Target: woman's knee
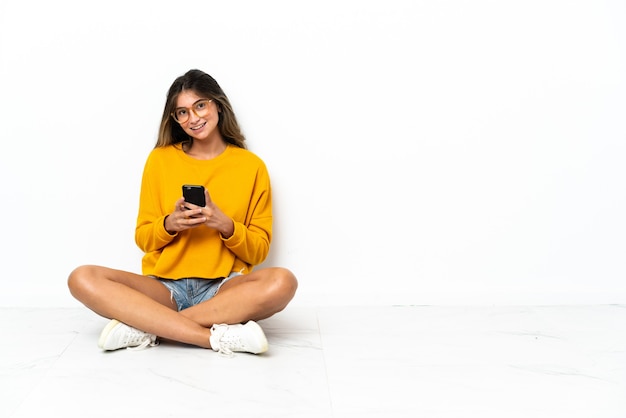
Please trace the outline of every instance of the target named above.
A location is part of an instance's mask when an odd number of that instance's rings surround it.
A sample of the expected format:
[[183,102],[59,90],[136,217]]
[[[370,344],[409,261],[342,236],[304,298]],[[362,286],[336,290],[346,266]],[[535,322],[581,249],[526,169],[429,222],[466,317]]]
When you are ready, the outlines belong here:
[[291,271],[285,268],[273,268],[271,272],[271,284],[269,288],[278,298],[285,301],[285,305],[294,297],[298,284],[296,277]]
[[68,286],[70,291],[75,297],[79,297],[83,293],[93,286],[93,282],[97,275],[97,266],[86,265],[75,268],[70,274],[68,278]]

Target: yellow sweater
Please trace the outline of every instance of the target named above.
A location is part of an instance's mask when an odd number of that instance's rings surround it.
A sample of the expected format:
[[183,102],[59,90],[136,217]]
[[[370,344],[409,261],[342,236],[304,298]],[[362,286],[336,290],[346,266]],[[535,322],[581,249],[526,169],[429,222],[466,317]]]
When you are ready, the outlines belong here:
[[[228,276],[232,271],[248,272],[265,259],[269,251],[272,233],[272,211],[270,179],[264,162],[250,151],[229,145],[222,154],[212,160],[197,160],[184,153],[179,146],[170,146],[153,149],[145,164],[142,180],[139,210],[135,235],[135,242],[145,254],[142,261],[142,274],[174,279],[190,277],[213,278]],[[214,203],[234,221],[234,233],[229,239],[223,239],[218,232],[205,226],[189,229],[171,236],[164,228],[164,217],[174,211],[176,202],[182,195],[182,184],[193,184],[204,185]]]

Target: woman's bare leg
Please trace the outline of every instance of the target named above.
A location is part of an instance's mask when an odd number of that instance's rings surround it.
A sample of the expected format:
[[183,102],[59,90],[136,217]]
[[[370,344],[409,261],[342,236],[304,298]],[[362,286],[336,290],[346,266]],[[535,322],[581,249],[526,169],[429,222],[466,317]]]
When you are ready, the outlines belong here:
[[73,271],[69,276],[68,285],[73,296],[95,312],[107,318],[113,318],[142,331],[162,337],[210,349],[210,330],[176,312],[175,303],[171,301],[171,293],[166,287],[155,279],[123,271],[96,266],[82,266]]
[[207,301],[181,311],[181,314],[199,324],[209,328],[214,324],[232,324],[241,323],[251,320],[259,320],[267,318],[284,309],[294,296],[298,285],[295,277],[289,270],[282,268],[264,268],[245,275],[235,277],[224,283],[216,295]]
[[263,269],[231,279],[223,285],[216,296],[209,300],[177,313],[176,305],[171,299],[171,293],[164,285],[152,278],[127,272],[96,266],[82,266],[73,271],[68,279],[68,283],[71,293],[80,301],[95,312],[107,318],[114,318],[128,325],[163,338],[209,348],[210,327],[214,324],[233,324],[266,318],[284,309],[294,295],[297,288],[297,280],[290,271],[280,268],[271,268]]

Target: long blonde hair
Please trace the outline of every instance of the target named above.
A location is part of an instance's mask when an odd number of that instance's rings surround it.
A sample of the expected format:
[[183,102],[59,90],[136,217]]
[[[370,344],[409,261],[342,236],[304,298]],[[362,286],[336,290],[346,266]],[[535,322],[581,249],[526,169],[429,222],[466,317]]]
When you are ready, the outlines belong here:
[[226,142],[238,147],[246,149],[245,138],[241,130],[231,105],[225,93],[214,78],[200,70],[192,69],[175,80],[168,91],[165,107],[163,113],[158,136],[155,148],[176,144],[186,147],[190,147],[193,140],[171,116],[176,106],[178,96],[182,91],[189,90],[200,96],[212,99],[220,111],[219,115],[218,128],[223,138]]

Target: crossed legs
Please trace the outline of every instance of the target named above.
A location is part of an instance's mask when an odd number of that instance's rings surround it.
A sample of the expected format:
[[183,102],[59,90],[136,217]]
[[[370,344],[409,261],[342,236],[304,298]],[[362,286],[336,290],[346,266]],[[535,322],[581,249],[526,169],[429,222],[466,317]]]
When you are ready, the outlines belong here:
[[297,280],[289,270],[281,268],[271,268],[261,269],[245,275],[235,277],[224,283],[217,294],[211,299],[184,310],[178,312],[169,290],[157,280],[141,275],[99,266],[80,266],[69,275],[68,285],[72,295],[86,306],[103,317],[115,319],[140,330],[160,337],[206,348],[211,348],[209,338],[211,334],[210,327],[214,324],[233,324],[266,318],[284,309],[293,297],[297,288]]

